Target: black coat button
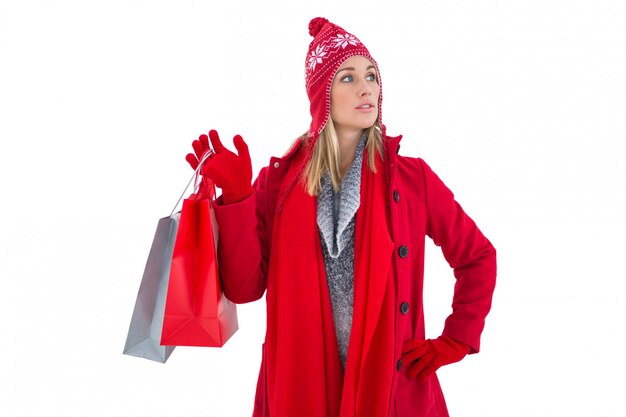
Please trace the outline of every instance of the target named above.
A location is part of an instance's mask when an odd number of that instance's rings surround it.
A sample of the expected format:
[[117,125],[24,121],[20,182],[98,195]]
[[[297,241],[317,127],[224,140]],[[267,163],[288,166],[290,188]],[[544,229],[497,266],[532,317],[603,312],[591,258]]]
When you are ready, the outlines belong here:
[[406,258],[408,255],[408,248],[405,246],[400,246],[399,250],[398,251],[400,257],[402,258]]
[[399,191],[395,190],[394,189],[393,197],[395,202],[398,202],[400,200],[400,196]]
[[409,310],[409,303],[405,302],[402,302],[400,308],[401,313],[403,314],[407,314]]
[[397,361],[396,367],[397,371],[400,371],[402,367],[402,361],[401,359]]

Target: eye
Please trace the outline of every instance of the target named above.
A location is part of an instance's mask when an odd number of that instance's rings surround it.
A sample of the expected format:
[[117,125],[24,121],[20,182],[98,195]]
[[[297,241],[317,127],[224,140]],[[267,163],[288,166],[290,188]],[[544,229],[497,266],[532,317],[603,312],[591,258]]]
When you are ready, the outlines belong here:
[[373,73],[369,73],[371,74],[368,74],[366,78],[371,81],[377,81],[376,75]]
[[342,82],[349,82],[353,80],[353,77],[351,75],[347,75],[342,78],[341,79]]

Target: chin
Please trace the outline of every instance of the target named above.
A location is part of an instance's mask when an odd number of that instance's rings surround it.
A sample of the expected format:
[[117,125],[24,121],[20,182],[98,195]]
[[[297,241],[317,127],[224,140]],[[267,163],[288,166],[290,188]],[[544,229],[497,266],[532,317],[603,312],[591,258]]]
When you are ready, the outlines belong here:
[[364,123],[360,128],[362,129],[366,129],[370,128],[374,126],[376,122],[376,119],[374,119],[374,120],[368,123]]
[[346,129],[351,130],[355,129],[364,130],[374,126],[378,118],[377,117],[369,120],[365,118],[355,120],[353,119],[349,121],[352,123],[341,123],[340,121],[334,120],[333,121],[337,129],[345,128]]

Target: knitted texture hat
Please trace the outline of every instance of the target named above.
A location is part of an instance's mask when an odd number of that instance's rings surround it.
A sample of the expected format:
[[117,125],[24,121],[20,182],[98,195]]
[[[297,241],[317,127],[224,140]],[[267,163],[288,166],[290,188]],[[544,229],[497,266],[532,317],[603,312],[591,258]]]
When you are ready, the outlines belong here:
[[386,128],[382,123],[382,85],[378,65],[362,42],[353,35],[324,18],[316,17],[309,22],[309,33],[314,38],[309,45],[305,65],[305,74],[306,88],[310,103],[310,110],[312,119],[307,138],[311,140],[306,150],[306,154],[297,173],[287,185],[277,203],[277,210],[280,211],[287,196],[301,177],[307,162],[311,159],[315,142],[326,124],[330,116],[330,93],[334,76],[341,65],[352,56],[364,56],[372,62],[376,69],[379,87],[378,114],[378,121],[384,137]]
[[314,37],[309,46],[305,64],[305,72],[306,88],[310,103],[310,110],[312,118],[308,138],[316,139],[326,124],[330,115],[330,92],[334,76],[343,62],[352,56],[358,55],[363,56],[372,61],[376,69],[380,90],[378,106],[378,121],[384,133],[384,127],[382,123],[382,87],[378,65],[362,42],[353,35],[322,17],[316,17],[309,22],[309,34]]

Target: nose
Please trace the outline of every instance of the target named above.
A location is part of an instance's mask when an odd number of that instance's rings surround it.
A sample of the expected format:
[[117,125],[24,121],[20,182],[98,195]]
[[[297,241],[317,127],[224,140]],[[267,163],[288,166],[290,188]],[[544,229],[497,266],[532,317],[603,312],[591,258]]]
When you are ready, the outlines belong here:
[[372,93],[372,89],[367,80],[362,79],[359,86],[358,93],[359,97],[370,96]]

